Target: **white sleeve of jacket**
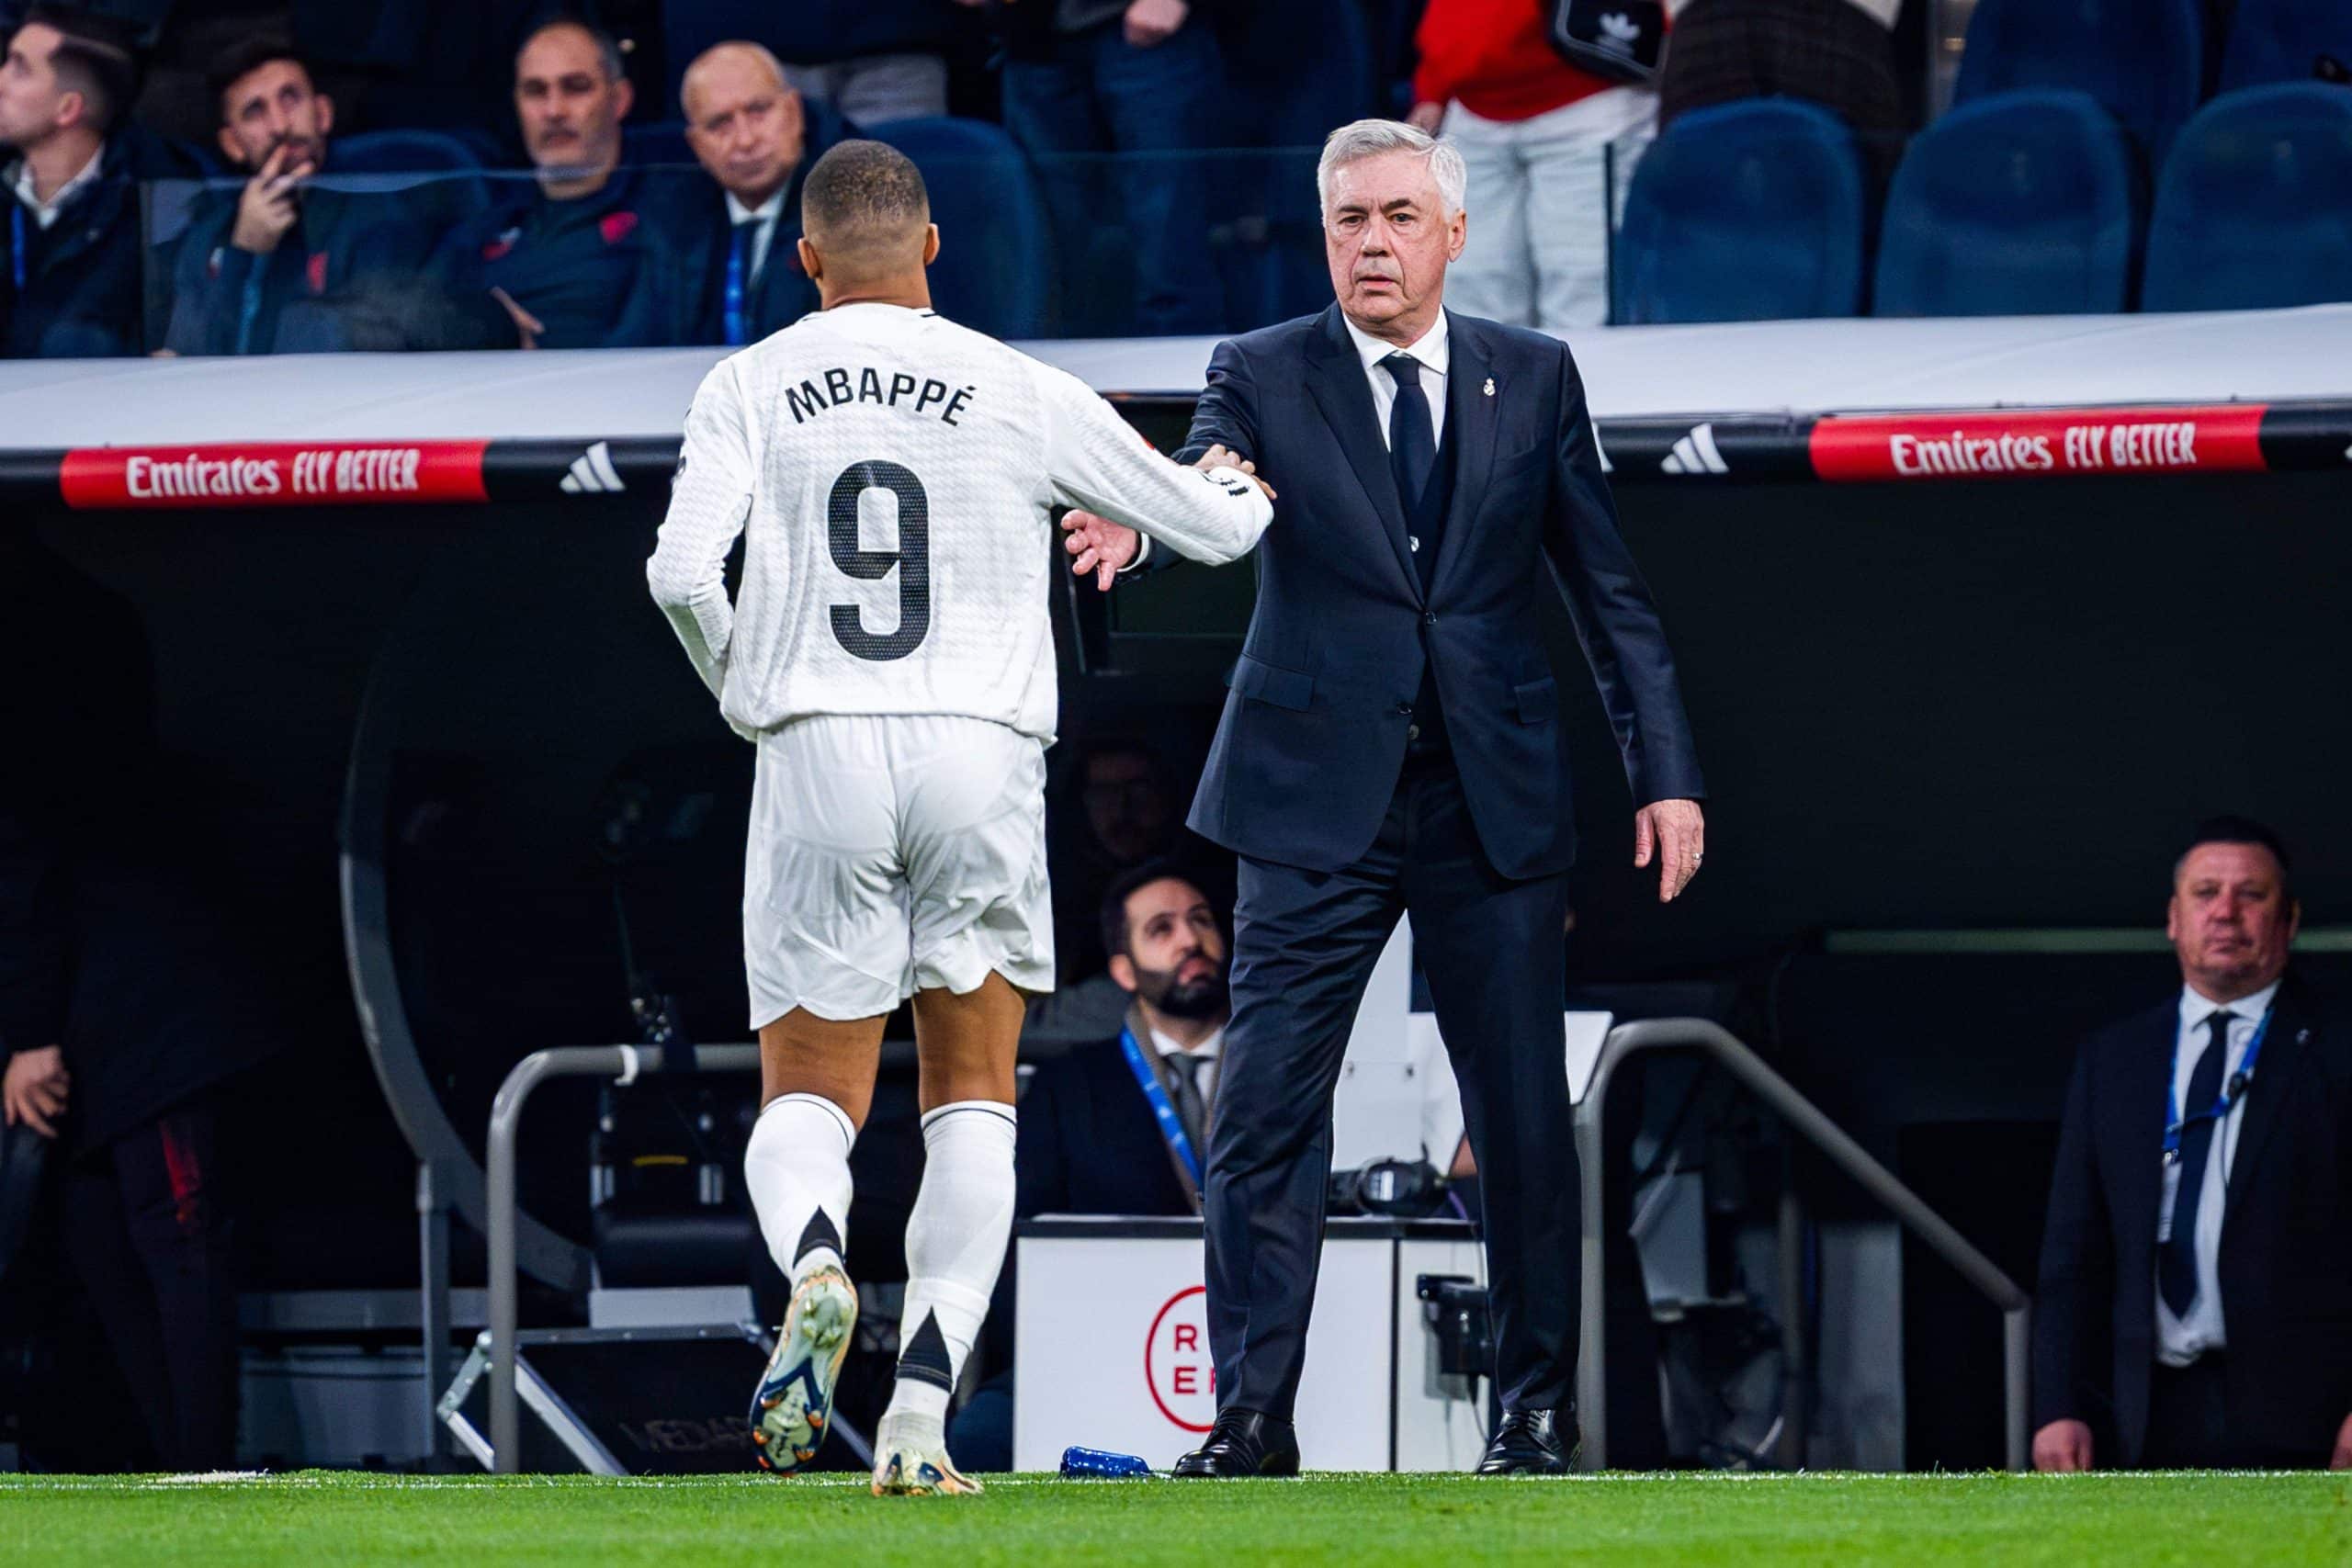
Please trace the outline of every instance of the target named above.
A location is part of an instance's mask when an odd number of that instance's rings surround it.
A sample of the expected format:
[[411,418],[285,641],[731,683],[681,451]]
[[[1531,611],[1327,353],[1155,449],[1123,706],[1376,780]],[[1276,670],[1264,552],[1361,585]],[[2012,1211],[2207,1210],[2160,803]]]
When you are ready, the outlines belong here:
[[651,595],[666,615],[699,675],[715,694],[722,691],[734,615],[724,577],[726,560],[747,521],[756,488],[757,461],[733,367],[723,361],[704,382],[684,422],[684,446],[671,502],[647,570]]
[[1205,470],[1186,468],[1158,453],[1102,399],[1082,382],[1057,369],[1041,367],[1038,371],[1046,427],[1043,434],[1047,478],[1057,502],[1098,513],[1163,542],[1190,558],[1220,565],[1238,558],[1254,547],[1272,518],[1272,506],[1249,477],[1227,466]]

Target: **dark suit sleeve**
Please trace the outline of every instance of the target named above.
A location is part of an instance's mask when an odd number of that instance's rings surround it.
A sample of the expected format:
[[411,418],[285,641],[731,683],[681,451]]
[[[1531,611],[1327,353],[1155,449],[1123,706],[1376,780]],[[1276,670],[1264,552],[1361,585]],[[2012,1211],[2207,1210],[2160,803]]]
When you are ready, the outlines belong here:
[[0,806],[0,1061],[18,1050],[39,1049],[62,1043],[68,983],[61,871],[54,854],[37,834],[5,806]]
[[1636,807],[1664,799],[1704,797],[1704,788],[1671,657],[1654,602],[1623,537],[1581,382],[1572,357],[1563,344],[1557,361],[1561,409],[1554,506],[1545,523],[1544,543],[1616,736]]
[[2058,1419],[2089,1420],[2106,1403],[2097,1394],[2108,1382],[2108,1314],[2113,1299],[2115,1261],[2111,1223],[2096,1167],[2090,1089],[2096,1046],[2086,1046],[2075,1062],[2063,1118],[2040,1262],[2033,1329],[2033,1424],[2036,1429]]
[[164,345],[179,355],[226,355],[234,352],[243,292],[254,267],[262,260],[228,243],[226,231],[192,234],[182,243],[175,269],[175,292]]
[[[1253,373],[1238,345],[1228,339],[1216,345],[1206,374],[1206,385],[1198,401],[1185,443],[1173,456],[1178,463],[1191,464],[1212,446],[1221,445],[1246,460],[1255,461],[1257,447],[1256,391]],[[1174,548],[1148,546],[1144,561],[1129,575],[1147,575],[1170,569],[1182,558]]]

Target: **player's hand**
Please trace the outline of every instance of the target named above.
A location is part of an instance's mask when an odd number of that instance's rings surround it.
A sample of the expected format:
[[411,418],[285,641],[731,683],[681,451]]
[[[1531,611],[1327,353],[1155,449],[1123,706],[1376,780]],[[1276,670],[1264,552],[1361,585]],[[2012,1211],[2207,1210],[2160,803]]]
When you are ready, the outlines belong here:
[[[2080,1420],[2062,1419],[2046,1424],[2034,1434],[2030,1453],[2036,1471],[2048,1473],[2088,1472],[2094,1466],[2092,1430]],[[2347,1457],[2344,1438],[2339,1437],[2337,1450],[2338,1469],[2352,1461],[2352,1457]],[[2352,1421],[2347,1421],[2346,1431],[2352,1433]]]
[[1182,28],[1189,15],[1188,0],[1133,0],[1125,13],[1125,39],[1131,47],[1147,50],[1159,46]]
[[57,1134],[53,1122],[64,1114],[71,1081],[59,1047],[53,1046],[17,1052],[9,1057],[4,1077],[0,1077],[0,1114],[5,1114],[5,1123],[11,1126],[22,1122],[44,1138],[54,1139]]
[[1253,462],[1245,459],[1220,445],[1213,445],[1191,465],[1196,468],[1205,470],[1220,467],[1231,468],[1248,477],[1271,502],[1277,498],[1277,493],[1270,484],[1257,474]]
[[1416,103],[1406,117],[1407,122],[1427,133],[1436,134],[1443,118],[1445,107],[1442,103],[1424,101]]
[[237,249],[257,255],[273,254],[300,216],[296,194],[300,182],[315,172],[308,161],[297,163],[290,145],[282,143],[273,152],[242,193],[230,243]]
[[1109,592],[1119,571],[1135,562],[1141,547],[1138,532],[1089,511],[1072,510],[1066,513],[1061,524],[1066,535],[1065,548],[1073,558],[1072,571],[1080,577],[1092,573],[1099,592]]
[[547,332],[543,323],[525,309],[503,288],[493,286],[489,291],[507,313],[517,330],[519,347],[525,350],[534,350],[539,346],[539,338]]
[[1642,807],[1636,815],[1634,864],[1637,868],[1648,867],[1655,856],[1660,863],[1660,903],[1672,902],[1698,874],[1703,856],[1704,832],[1703,814],[1698,802],[1685,799],[1662,800]]

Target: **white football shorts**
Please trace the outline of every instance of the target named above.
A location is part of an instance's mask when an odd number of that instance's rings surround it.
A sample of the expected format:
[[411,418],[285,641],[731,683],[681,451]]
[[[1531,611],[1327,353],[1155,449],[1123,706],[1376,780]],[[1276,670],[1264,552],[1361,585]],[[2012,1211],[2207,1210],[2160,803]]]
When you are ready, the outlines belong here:
[[1054,986],[1053,925],[1045,843],[1045,761],[1042,742],[997,722],[947,716],[820,716],[797,720],[760,737],[745,872],[744,931],[752,1027],[755,1030],[798,1008],[832,1021],[887,1014],[919,989],[970,993],[994,970],[1022,990],[1042,994]]

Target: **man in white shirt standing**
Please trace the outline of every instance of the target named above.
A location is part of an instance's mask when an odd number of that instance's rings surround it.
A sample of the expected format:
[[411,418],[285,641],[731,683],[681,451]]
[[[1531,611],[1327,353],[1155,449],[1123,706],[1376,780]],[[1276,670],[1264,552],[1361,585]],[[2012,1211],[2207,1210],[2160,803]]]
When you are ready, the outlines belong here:
[[2090,1040],[2079,1056],[2065,1108],[2041,1259],[2035,1325],[2035,1461],[2039,1469],[2352,1466],[2352,1041],[2332,1027],[2317,998],[2287,976],[2299,918],[2285,847],[2268,829],[2242,818],[2218,818],[2201,825],[2176,865],[2166,924],[2184,981],[2176,998]]
[[[1229,562],[1255,546],[1272,516],[1268,498],[1234,460],[1214,451],[1194,469],[1161,458],[1083,382],[933,314],[924,272],[941,245],[921,175],[902,154],[874,141],[836,146],[808,175],[797,253],[824,309],[718,365],[689,410],[673,499],[648,571],[652,591],[731,727],[758,746],[744,901],[747,979],[763,1054],[763,1108],[746,1152],[746,1179],[769,1249],[795,1289],[751,1415],[763,1464],[787,1472],[814,1457],[854,1324],[857,1299],[842,1267],[851,1195],[850,1148],[869,1108],[886,1019],[913,998],[926,1163],[905,1242],[910,1270],[896,1387],[875,1442],[877,1495],[975,1492],[947,1458],[943,1418],[998,1276],[1014,1208],[1014,1059],[1026,994],[1051,988],[1054,968],[1044,832],[1045,756],[1058,712],[1048,604],[1052,507],[1109,512],[1194,558]],[[747,533],[739,596],[729,603],[724,563]]]

